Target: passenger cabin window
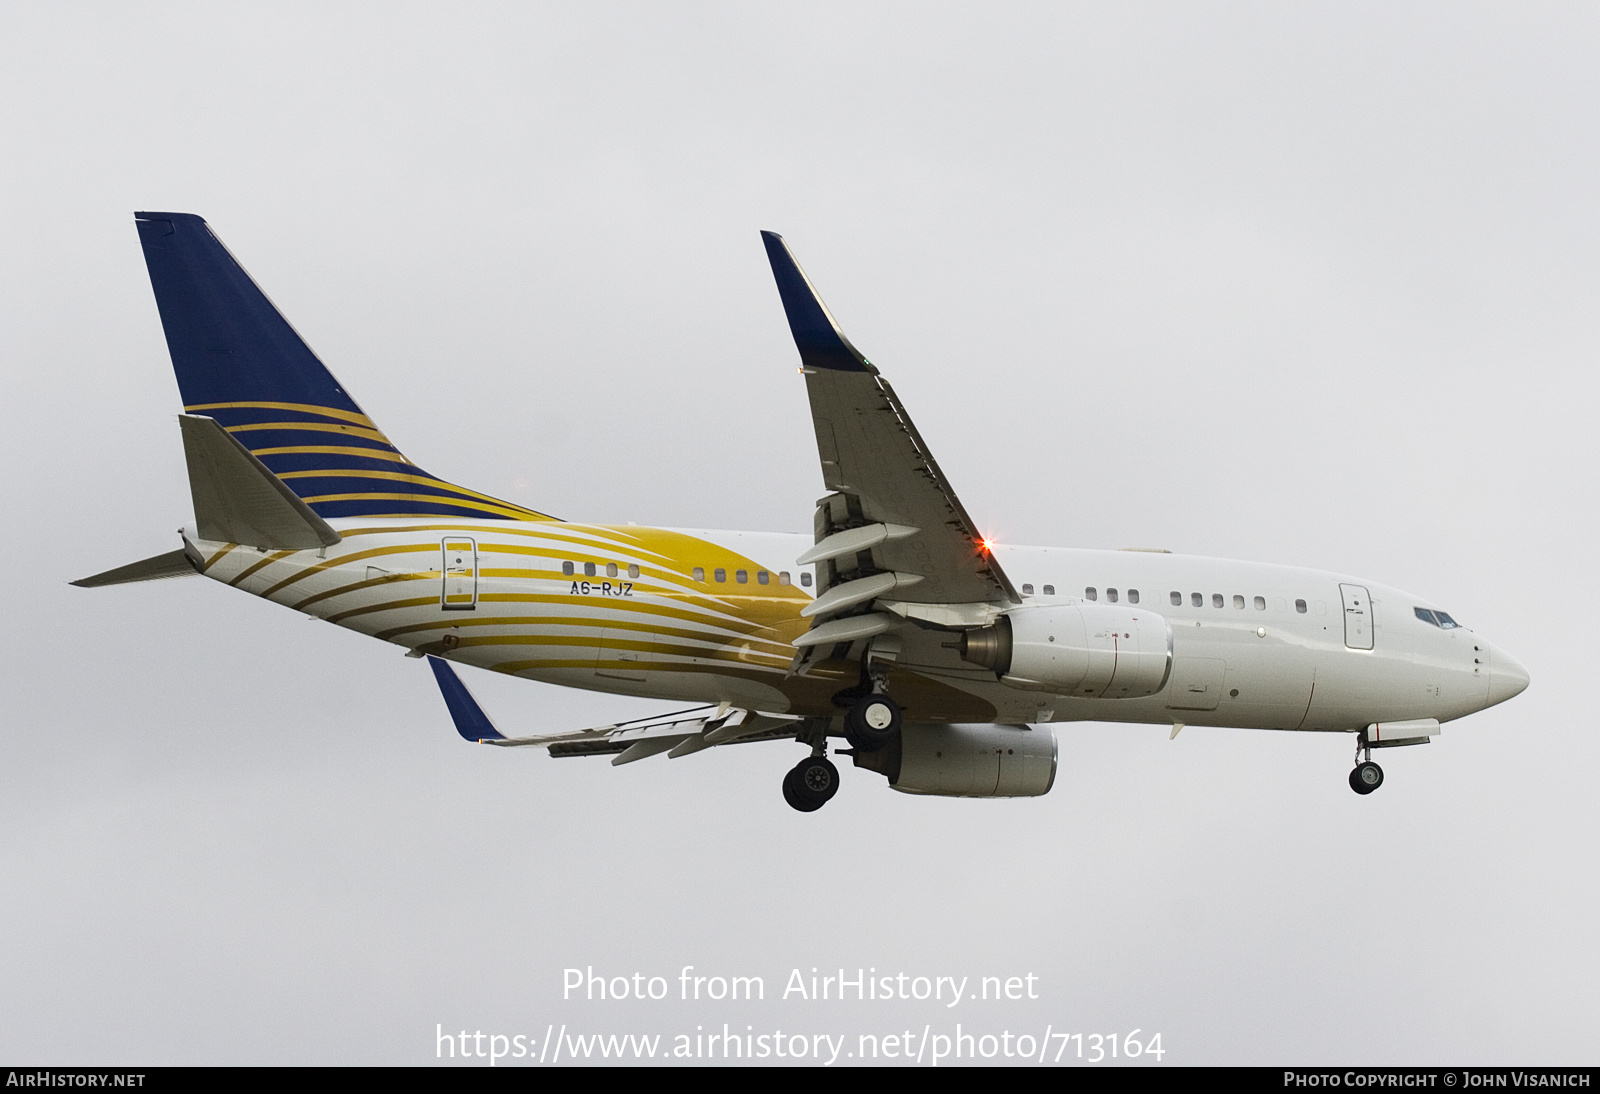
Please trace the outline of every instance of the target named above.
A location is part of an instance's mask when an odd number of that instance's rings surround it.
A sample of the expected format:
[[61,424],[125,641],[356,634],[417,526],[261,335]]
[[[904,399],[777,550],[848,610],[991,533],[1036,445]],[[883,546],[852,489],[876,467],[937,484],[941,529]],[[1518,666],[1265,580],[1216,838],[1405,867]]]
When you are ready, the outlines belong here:
[[1034,591],[1033,585],[1029,583],[1024,583],[1022,587],[1022,591],[1024,595],[1033,595]]
[[713,573],[715,581],[719,583],[725,583],[727,579],[726,569],[722,568],[716,568]]
[[1266,601],[1264,597],[1260,596],[1255,596],[1253,600],[1254,608],[1259,611],[1266,609]]
[[1098,598],[1097,589],[1093,587],[1087,587],[1085,590],[1085,598],[1090,601],[1096,601]]
[[1223,594],[1215,593],[1212,596],[1212,603],[1213,607],[1219,609],[1224,607],[1224,599]]
[[759,585],[768,585],[770,576],[768,572],[763,570],[757,572],[756,578]]
[[609,563],[606,567],[606,576],[614,578],[617,577],[619,573],[617,564],[613,563]]
[[1294,603],[1296,612],[1302,614],[1307,613],[1307,602],[1303,599],[1296,599]]
[[1245,599],[1243,595],[1235,594],[1232,599],[1234,608],[1237,610],[1243,610],[1245,607]]
[[693,579],[698,582],[705,582],[705,572],[703,567],[694,567],[692,573]]
[[778,576],[778,584],[781,586],[789,586],[791,582],[791,577],[790,573],[786,571],[781,571]]
[[592,562],[588,562],[584,564],[584,575],[591,577],[596,576],[596,564]]
[[1119,598],[1117,589],[1113,588],[1108,588],[1106,592],[1108,602],[1113,603],[1117,603]]
[[1191,600],[1192,606],[1197,608],[1203,606],[1203,595],[1198,592],[1191,593]]
[[562,573],[566,576],[573,576],[575,573],[575,566],[573,562],[569,561],[564,561],[562,564]]
[[1180,591],[1172,591],[1170,594],[1170,602],[1172,606],[1182,606],[1183,597]]
[[640,576],[640,567],[636,564],[628,564],[627,571],[629,578],[636,579]]
[[1139,591],[1135,589],[1131,589],[1127,591],[1128,603],[1137,605],[1140,601]]
[[801,585],[805,587],[810,587],[813,583],[812,574],[809,572],[802,572],[801,577]]
[[1055,595],[1055,587],[1052,585],[1044,585],[1042,590],[1044,595],[1051,596]]
[[735,571],[735,579],[737,583],[743,584],[748,583],[748,570],[740,569]]

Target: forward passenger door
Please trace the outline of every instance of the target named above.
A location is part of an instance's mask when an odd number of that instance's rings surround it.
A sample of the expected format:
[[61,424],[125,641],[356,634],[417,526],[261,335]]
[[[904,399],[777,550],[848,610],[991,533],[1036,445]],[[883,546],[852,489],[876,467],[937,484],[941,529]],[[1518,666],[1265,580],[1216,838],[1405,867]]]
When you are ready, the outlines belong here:
[[1352,649],[1370,650],[1374,648],[1371,604],[1368,591],[1365,587],[1349,584],[1340,584],[1343,607],[1346,647]]

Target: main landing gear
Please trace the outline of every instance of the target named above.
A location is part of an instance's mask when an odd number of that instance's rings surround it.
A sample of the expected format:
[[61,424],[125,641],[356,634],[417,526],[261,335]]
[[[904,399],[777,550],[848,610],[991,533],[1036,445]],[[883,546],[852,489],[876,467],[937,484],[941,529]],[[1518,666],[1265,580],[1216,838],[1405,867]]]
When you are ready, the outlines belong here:
[[834,764],[824,755],[809,756],[784,776],[782,787],[785,800],[792,808],[804,812],[811,812],[819,809],[836,794],[839,784],[839,773]]
[[[819,719],[810,739],[814,753],[785,774],[782,784],[784,799],[794,809],[808,813],[819,809],[837,793],[840,773],[826,755],[826,722]],[[891,743],[900,731],[903,718],[899,706],[886,694],[875,692],[858,698],[847,710],[844,720],[845,735],[853,749],[859,752],[877,752]],[[802,734],[801,741],[809,739]]]
[[1381,767],[1371,760],[1371,748],[1364,730],[1358,736],[1356,754],[1357,764],[1350,774],[1348,779],[1351,789],[1361,795],[1370,794],[1383,784],[1384,774]]
[[860,698],[849,708],[845,718],[845,734],[852,748],[865,752],[875,752],[886,746],[900,730],[902,719],[900,708],[887,694],[873,693]]

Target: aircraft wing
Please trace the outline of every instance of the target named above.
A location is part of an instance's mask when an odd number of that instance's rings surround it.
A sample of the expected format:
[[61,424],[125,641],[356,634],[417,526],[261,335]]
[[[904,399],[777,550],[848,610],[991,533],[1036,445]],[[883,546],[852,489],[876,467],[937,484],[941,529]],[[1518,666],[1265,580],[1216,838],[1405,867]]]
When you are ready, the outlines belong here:
[[510,738],[500,733],[446,661],[429,655],[428,660],[459,734],[468,741],[505,747],[545,747],[553,757],[613,754],[613,765],[624,764],[666,751],[671,759],[714,746],[764,740],[792,738],[804,728],[804,719],[788,716],[763,714],[729,706],[693,708],[664,715],[567,732]]
[[984,537],[960,502],[892,388],[844,334],[779,235],[763,231],[763,239],[805,374],[824,481],[833,493],[818,504],[815,546],[798,560],[802,565],[820,562],[821,588],[811,614],[819,620],[799,644],[814,645],[859,638],[862,627],[881,626],[856,615],[823,623],[822,617],[850,611],[858,605],[885,607],[902,616],[951,625],[972,626],[989,622],[995,608],[1021,602],[1013,586],[984,544]]

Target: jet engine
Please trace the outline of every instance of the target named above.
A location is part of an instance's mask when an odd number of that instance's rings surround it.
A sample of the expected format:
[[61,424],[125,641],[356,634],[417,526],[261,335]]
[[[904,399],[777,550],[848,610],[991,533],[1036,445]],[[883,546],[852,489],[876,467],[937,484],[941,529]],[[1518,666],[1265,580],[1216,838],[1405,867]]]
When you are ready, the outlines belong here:
[[1088,698],[1125,698],[1151,696],[1163,690],[1171,671],[1173,643],[1170,623],[1157,612],[1126,606],[1081,604],[1053,606],[1027,606],[1005,613],[994,625],[963,633],[959,647],[963,659],[996,672],[1002,682],[1013,687]]
[[1047,726],[1034,727],[988,724],[906,724],[890,745],[876,752],[855,752],[854,765],[886,775],[893,789],[912,794],[970,797],[1018,797],[1043,795],[1052,788],[1056,770],[1057,750],[1054,732]]

